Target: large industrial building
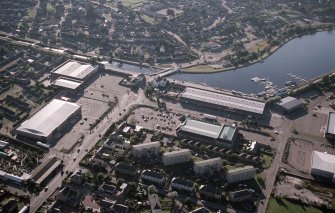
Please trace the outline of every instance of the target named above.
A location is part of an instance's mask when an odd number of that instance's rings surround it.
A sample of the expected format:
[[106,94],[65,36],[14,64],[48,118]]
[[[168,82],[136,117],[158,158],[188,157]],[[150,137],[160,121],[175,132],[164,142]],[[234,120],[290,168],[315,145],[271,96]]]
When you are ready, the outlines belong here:
[[333,155],[321,152],[315,151],[313,151],[313,153],[311,165],[311,174],[317,176],[327,179],[335,183],[335,155]]
[[186,103],[192,103],[201,106],[222,110],[226,110],[234,112],[245,115],[251,115],[257,117],[261,117],[263,114],[265,106],[264,102],[234,96],[207,90],[199,89],[197,88],[187,87],[181,95],[180,100]]
[[51,72],[55,75],[61,77],[65,77],[78,80],[85,80],[95,73],[98,69],[98,66],[92,66],[91,64],[77,61],[71,60],[69,60],[59,66],[53,71]]
[[53,136],[57,133],[61,132],[63,128],[68,122],[72,118],[77,116],[81,116],[81,106],[75,103],[67,102],[62,100],[54,99],[43,108],[35,114],[30,118],[21,124],[16,130],[17,137],[23,139],[27,139],[31,141],[38,141],[46,143],[50,141]]
[[335,113],[333,112],[329,112],[328,117],[327,124],[326,128],[325,137],[330,140],[334,140],[335,138]]
[[62,77],[59,78],[52,83],[52,85],[53,85],[70,90],[77,90],[83,83],[83,81],[71,79],[66,78]]
[[69,60],[59,66],[52,71],[53,76],[54,77],[52,78],[57,80],[53,80],[52,85],[54,85],[71,91],[76,90],[78,90],[83,83],[98,70],[98,66],[94,66],[88,63],[81,62],[72,60]]
[[238,133],[237,128],[229,125],[222,125],[214,124],[198,120],[192,119],[186,119],[185,122],[180,125],[177,129],[177,135],[181,137],[191,139],[208,143],[215,143],[218,145],[229,148],[233,148],[237,140]]

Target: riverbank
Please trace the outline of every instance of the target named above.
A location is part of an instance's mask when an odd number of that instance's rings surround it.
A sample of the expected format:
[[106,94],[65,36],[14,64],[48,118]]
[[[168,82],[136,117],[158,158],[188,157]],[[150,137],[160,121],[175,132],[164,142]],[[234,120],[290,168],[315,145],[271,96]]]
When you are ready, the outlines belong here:
[[335,30],[335,29],[334,25],[332,29],[316,29],[316,32],[300,35],[296,35],[286,39],[285,41],[281,42],[281,44],[276,46],[273,46],[269,52],[267,52],[258,58],[257,60],[251,61],[246,64],[241,65],[237,66],[233,66],[224,68],[218,68],[210,67],[209,65],[203,64],[192,66],[184,68],[181,69],[183,73],[194,74],[206,74],[224,72],[233,70],[249,66],[257,63],[261,63],[266,59],[272,55],[278,50],[289,42],[297,38],[300,38],[304,36],[311,35],[312,35],[319,32],[330,32]]

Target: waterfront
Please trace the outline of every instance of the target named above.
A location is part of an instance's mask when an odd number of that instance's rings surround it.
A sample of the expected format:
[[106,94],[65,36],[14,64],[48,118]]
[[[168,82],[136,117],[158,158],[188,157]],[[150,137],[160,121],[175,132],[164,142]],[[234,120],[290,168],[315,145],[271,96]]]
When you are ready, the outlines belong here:
[[190,81],[196,83],[203,83],[209,86],[231,90],[235,90],[247,93],[258,93],[264,90],[264,86],[255,83],[251,81],[251,78],[256,77],[266,78],[267,80],[271,81],[280,88],[285,87],[285,82],[295,80],[291,76],[287,75],[290,73],[304,78],[308,80],[332,71],[335,70],[335,31],[330,32],[319,32],[315,34],[303,36],[303,37],[294,39],[286,44],[268,58],[262,63],[258,63],[245,67],[225,72],[208,74],[185,74],[187,73],[173,75],[171,78],[184,81]]

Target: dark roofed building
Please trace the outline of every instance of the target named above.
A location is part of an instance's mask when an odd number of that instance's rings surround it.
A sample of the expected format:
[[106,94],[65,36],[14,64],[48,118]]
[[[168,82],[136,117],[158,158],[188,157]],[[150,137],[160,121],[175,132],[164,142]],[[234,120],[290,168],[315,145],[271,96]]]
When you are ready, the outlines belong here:
[[295,110],[304,106],[304,103],[300,100],[293,97],[288,96],[280,100],[277,104],[281,109],[283,109],[285,113],[290,113]]
[[155,183],[159,185],[163,185],[165,181],[165,179],[164,175],[163,175],[159,173],[154,172],[150,170],[145,170],[141,173],[141,177],[142,181],[149,181]]
[[103,183],[99,188],[98,190],[102,192],[104,192],[110,194],[114,194],[116,190],[116,187],[114,185]]
[[137,173],[137,168],[129,164],[124,163],[120,162],[122,163],[117,163],[115,167],[115,171],[116,175],[125,174],[123,175],[131,176],[135,176]]
[[199,194],[202,196],[211,197],[209,198],[219,199],[217,200],[221,199],[223,191],[219,188],[211,185],[201,185],[199,188]]
[[0,213],[14,213],[18,212],[18,201],[17,201],[13,199],[11,199],[0,208]]
[[232,192],[229,193],[229,197],[230,201],[235,202],[240,202],[242,201],[251,199],[251,194],[249,190],[247,189],[243,189],[245,190],[241,190]]
[[189,192],[193,192],[194,190],[194,183],[191,181],[185,179],[179,178],[173,178],[171,182],[171,188],[175,190],[178,189],[176,190],[181,190]]

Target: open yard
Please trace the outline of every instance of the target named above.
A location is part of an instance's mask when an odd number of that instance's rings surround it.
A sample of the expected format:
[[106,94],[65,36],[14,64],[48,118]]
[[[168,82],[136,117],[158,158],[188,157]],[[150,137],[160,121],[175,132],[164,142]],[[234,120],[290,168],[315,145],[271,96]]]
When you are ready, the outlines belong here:
[[326,152],[330,154],[335,154],[335,150],[325,144],[314,142],[304,140],[296,139],[295,140],[290,142],[290,147],[288,159],[288,163],[298,170],[304,173],[309,173],[311,167],[312,151],[314,150],[322,152]]

